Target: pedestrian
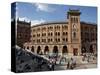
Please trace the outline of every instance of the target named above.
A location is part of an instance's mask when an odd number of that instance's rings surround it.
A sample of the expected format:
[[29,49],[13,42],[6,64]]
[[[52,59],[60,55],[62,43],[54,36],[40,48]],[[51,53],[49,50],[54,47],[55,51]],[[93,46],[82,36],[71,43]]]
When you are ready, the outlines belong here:
[[74,58],[72,63],[74,68],[76,67],[76,59]]
[[52,59],[50,59],[50,61],[48,65],[49,70],[51,71],[52,69]]
[[87,61],[88,63],[90,60],[90,56],[88,54]]
[[52,62],[52,69],[54,72],[55,65],[56,64]]
[[73,58],[71,58],[70,65],[70,69],[73,69],[74,67],[73,62]]
[[48,65],[49,70],[51,71],[52,70],[52,66],[51,61]]
[[70,61],[68,61],[67,65],[67,69],[70,69]]

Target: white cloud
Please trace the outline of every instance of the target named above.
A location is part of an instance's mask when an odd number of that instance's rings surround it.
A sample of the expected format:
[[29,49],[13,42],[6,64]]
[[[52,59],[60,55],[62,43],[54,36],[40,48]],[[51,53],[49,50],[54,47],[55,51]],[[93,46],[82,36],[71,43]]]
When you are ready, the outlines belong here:
[[39,24],[44,23],[47,21],[43,19],[37,20],[31,20],[27,18],[25,17],[20,17],[18,18],[20,22],[21,21],[30,22],[31,21],[31,26]]
[[39,19],[41,20],[35,20],[31,21],[31,24],[32,26],[38,24],[45,23],[47,21],[43,19]]
[[31,20],[25,17],[19,17],[19,19],[18,17],[19,21],[23,21],[30,22]]
[[48,4],[36,3],[35,6],[37,9],[35,10],[40,11],[49,12],[53,12],[55,9],[49,6]]

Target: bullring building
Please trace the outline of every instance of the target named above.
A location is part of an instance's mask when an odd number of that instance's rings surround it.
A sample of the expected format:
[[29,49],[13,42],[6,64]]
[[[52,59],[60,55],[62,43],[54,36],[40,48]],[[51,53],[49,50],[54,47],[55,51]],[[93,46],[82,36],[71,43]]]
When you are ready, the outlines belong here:
[[[80,55],[84,53],[91,53],[96,54],[97,52],[97,25],[95,24],[85,22],[81,22],[80,19],[81,12],[78,10],[69,10],[67,13],[67,17],[65,18],[67,18],[66,22],[56,22],[44,23],[32,26],[31,28],[30,35],[30,39],[29,39],[30,41],[23,43],[23,47],[26,49],[30,50],[35,53],[38,54],[49,54],[66,55],[71,55],[76,56]],[[28,33],[24,33],[24,35],[26,34]]]

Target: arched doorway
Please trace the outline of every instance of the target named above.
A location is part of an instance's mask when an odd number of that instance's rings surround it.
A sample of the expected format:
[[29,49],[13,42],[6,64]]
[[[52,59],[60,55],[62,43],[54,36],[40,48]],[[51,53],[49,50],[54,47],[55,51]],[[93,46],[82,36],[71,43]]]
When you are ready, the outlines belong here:
[[93,53],[93,47],[94,46],[90,45],[89,52],[92,53]]
[[45,45],[44,54],[48,54],[49,52],[49,48],[50,47],[46,46]]
[[27,46],[27,49],[29,49],[29,46]]
[[56,55],[58,55],[58,47],[56,46],[54,46],[53,50],[53,54]]
[[32,46],[31,49],[32,52],[34,52],[34,46]]
[[73,48],[73,55],[76,56],[78,55],[78,48]]
[[85,47],[82,47],[81,50],[82,55],[83,53],[87,53],[85,52],[87,51]]
[[63,46],[62,53],[63,55],[64,53],[64,55],[68,53],[68,51],[67,46]]
[[40,46],[38,46],[37,50],[37,54],[42,55],[43,54]]

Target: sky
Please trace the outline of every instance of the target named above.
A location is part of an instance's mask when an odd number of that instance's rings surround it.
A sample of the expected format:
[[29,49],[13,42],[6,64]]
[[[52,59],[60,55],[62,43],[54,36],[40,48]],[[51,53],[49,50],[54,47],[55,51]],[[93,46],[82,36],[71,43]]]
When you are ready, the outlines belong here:
[[96,7],[80,6],[68,5],[64,5],[58,4],[60,5],[56,4],[51,4],[35,3],[29,3],[21,2],[17,2],[16,10],[17,14],[17,18],[19,18],[21,20],[31,21],[32,25],[33,25],[46,22],[56,22],[54,21],[59,22],[63,22],[67,21],[67,13],[69,9],[74,9],[78,10],[76,9],[80,10],[81,14],[80,16],[80,20],[83,21],[93,23],[97,23],[97,9]]

